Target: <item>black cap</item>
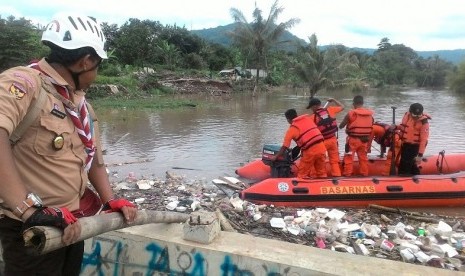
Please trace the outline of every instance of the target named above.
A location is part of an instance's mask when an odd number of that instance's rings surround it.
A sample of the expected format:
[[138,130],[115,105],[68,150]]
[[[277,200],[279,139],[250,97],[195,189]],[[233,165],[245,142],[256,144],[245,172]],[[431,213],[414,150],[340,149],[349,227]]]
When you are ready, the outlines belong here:
[[317,105],[321,105],[321,101],[317,98],[310,98],[310,100],[308,106],[307,105],[306,109],[312,108],[310,107]]
[[415,103],[411,105],[409,109],[409,112],[413,114],[414,115],[422,115],[423,111],[423,106],[419,103]]

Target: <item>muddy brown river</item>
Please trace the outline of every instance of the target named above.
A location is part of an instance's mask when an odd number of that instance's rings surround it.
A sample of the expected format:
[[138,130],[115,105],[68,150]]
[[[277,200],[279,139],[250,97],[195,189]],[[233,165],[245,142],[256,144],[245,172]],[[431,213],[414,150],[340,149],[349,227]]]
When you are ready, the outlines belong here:
[[[192,179],[201,179],[208,182],[217,177],[226,175],[235,176],[235,169],[255,158],[259,158],[264,144],[280,144],[288,125],[283,113],[289,108],[295,108],[299,113],[308,112],[305,108],[308,102],[308,96],[301,91],[282,91],[271,94],[263,94],[253,97],[249,94],[240,94],[225,98],[217,97],[205,97],[201,99],[207,103],[201,107],[194,107],[163,111],[125,109],[111,110],[97,110],[101,123],[103,146],[106,151],[105,157],[111,171],[116,172],[123,177],[133,172],[136,177],[155,177],[164,178],[166,171],[171,170]],[[396,106],[395,117],[398,124],[410,105],[415,102],[423,103],[426,112],[432,116],[430,123],[430,139],[425,155],[436,155],[443,150],[447,153],[465,152],[465,96],[448,91],[437,91],[410,89],[401,91],[369,91],[361,93],[365,99],[365,105],[375,111],[375,120],[392,124],[393,116],[392,106]],[[323,102],[329,97],[333,97],[345,104],[346,109],[338,115],[339,122],[351,106],[354,93],[345,91],[322,92],[317,95]],[[339,142],[341,150],[345,140],[345,133],[339,129]],[[372,150],[372,154],[377,154],[378,146]],[[122,166],[116,165],[126,163]]]

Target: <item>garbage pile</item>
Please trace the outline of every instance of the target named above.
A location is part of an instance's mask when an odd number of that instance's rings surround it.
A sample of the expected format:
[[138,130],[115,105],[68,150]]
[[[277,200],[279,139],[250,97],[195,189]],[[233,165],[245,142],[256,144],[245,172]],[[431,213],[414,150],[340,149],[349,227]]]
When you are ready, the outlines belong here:
[[[166,180],[156,179],[137,179],[132,173],[124,179],[113,184],[115,193],[136,203],[140,209],[163,210],[182,212],[192,212],[199,209],[221,212],[235,230],[240,233],[317,247],[323,249],[406,262],[458,271],[465,271],[465,217],[440,216],[432,214],[411,212],[374,205],[366,209],[356,209],[344,208],[340,209],[324,208],[303,209],[276,207],[264,205],[258,205],[242,200],[235,194],[231,195],[222,188],[203,179],[190,180],[167,171]],[[115,171],[111,176],[118,177]]]

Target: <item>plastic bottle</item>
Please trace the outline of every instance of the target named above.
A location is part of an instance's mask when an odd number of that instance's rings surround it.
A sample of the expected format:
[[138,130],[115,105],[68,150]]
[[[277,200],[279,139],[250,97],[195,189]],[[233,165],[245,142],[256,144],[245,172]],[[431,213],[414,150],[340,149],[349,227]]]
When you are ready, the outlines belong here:
[[463,250],[463,249],[465,245],[465,239],[463,239],[458,241],[457,241],[456,245],[456,249],[459,250]]
[[365,233],[362,231],[354,231],[351,233],[351,237],[358,239],[362,239],[365,238]]
[[421,236],[425,236],[425,232],[424,228],[420,227],[419,227],[418,231],[418,235]]

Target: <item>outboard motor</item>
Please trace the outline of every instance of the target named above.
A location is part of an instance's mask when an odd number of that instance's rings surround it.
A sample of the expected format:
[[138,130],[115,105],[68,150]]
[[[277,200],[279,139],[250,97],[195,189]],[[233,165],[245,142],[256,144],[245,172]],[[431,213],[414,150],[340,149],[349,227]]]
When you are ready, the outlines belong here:
[[271,161],[271,157],[277,154],[281,148],[281,145],[264,145],[262,153],[262,161],[267,165],[271,167],[271,177],[276,178],[282,178],[291,176],[291,165],[293,164],[292,151],[288,149],[286,152],[275,161]]

